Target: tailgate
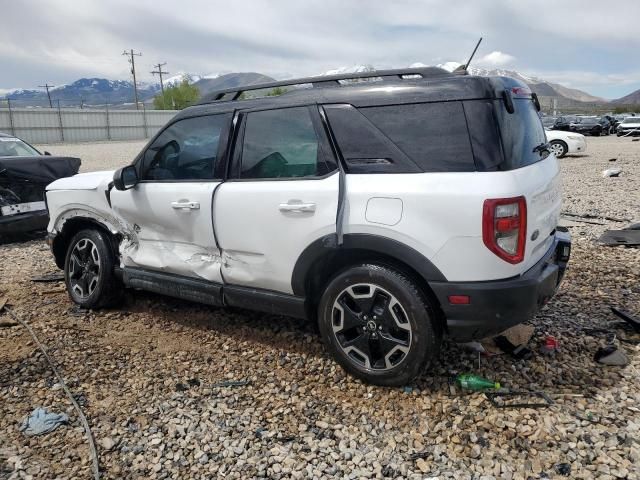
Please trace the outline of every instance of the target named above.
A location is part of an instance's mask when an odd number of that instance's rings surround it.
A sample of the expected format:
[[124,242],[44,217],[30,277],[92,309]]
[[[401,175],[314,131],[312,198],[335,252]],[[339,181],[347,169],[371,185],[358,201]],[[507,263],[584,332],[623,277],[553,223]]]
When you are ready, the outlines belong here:
[[558,163],[555,156],[551,155],[544,160],[523,168],[510,172],[519,177],[518,182],[527,203],[527,240],[523,265],[525,270],[532,266],[541,259],[551,246],[554,240],[553,236],[559,220],[562,202],[562,186]]

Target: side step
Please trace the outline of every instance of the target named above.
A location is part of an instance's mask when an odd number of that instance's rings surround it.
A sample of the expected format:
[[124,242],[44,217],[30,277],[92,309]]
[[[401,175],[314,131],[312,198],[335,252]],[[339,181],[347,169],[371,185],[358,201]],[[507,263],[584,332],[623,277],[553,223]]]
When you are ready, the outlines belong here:
[[305,298],[262,289],[230,285],[224,285],[217,283],[184,276],[129,267],[115,269],[115,273],[127,287],[144,290],[185,300],[215,306],[231,306],[259,311],[272,314],[288,316],[303,319],[308,317],[305,306]]
[[126,267],[121,270],[122,281],[126,286],[191,301],[216,306],[222,306],[222,285],[207,281],[177,275]]

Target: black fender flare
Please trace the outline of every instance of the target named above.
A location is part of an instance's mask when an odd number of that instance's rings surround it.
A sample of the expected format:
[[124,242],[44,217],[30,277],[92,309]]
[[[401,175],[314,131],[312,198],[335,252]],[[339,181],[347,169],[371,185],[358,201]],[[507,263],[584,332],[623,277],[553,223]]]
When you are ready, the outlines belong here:
[[316,240],[307,247],[300,255],[293,269],[291,282],[293,293],[299,296],[305,296],[308,272],[320,261],[338,251],[351,249],[378,253],[388,258],[392,258],[408,266],[414,270],[426,281],[446,282],[447,280],[437,267],[423,255],[413,248],[391,238],[370,234],[344,234],[343,243],[339,246],[335,234],[327,235]]

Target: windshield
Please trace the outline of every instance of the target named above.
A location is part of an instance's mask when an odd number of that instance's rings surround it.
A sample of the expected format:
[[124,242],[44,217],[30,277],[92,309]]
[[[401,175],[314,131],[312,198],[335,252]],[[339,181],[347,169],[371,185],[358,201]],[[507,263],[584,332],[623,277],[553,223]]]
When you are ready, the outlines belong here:
[[511,170],[527,166],[546,158],[550,153],[546,146],[547,141],[541,121],[531,99],[513,99],[514,107],[514,113],[509,115],[502,100],[495,100],[497,114],[502,140],[505,159],[504,164],[500,166],[500,170]]
[[15,156],[38,156],[41,154],[32,147],[24,142],[16,138],[8,137],[0,137],[0,157]]
[[622,123],[640,123],[640,118],[638,117],[628,117],[624,119]]
[[589,124],[589,125],[598,123],[598,120],[593,118],[582,118],[579,123],[585,124]]

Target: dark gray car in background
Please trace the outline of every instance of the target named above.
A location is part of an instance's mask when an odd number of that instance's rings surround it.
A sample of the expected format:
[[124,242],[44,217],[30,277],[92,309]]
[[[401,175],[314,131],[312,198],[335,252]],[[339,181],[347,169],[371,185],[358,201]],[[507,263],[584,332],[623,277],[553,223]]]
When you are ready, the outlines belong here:
[[0,238],[11,235],[46,228],[48,217],[45,201],[45,189],[48,184],[60,178],[72,176],[78,173],[81,162],[80,158],[51,156],[47,151],[44,155],[34,147],[20,139],[11,135],[0,133]]

